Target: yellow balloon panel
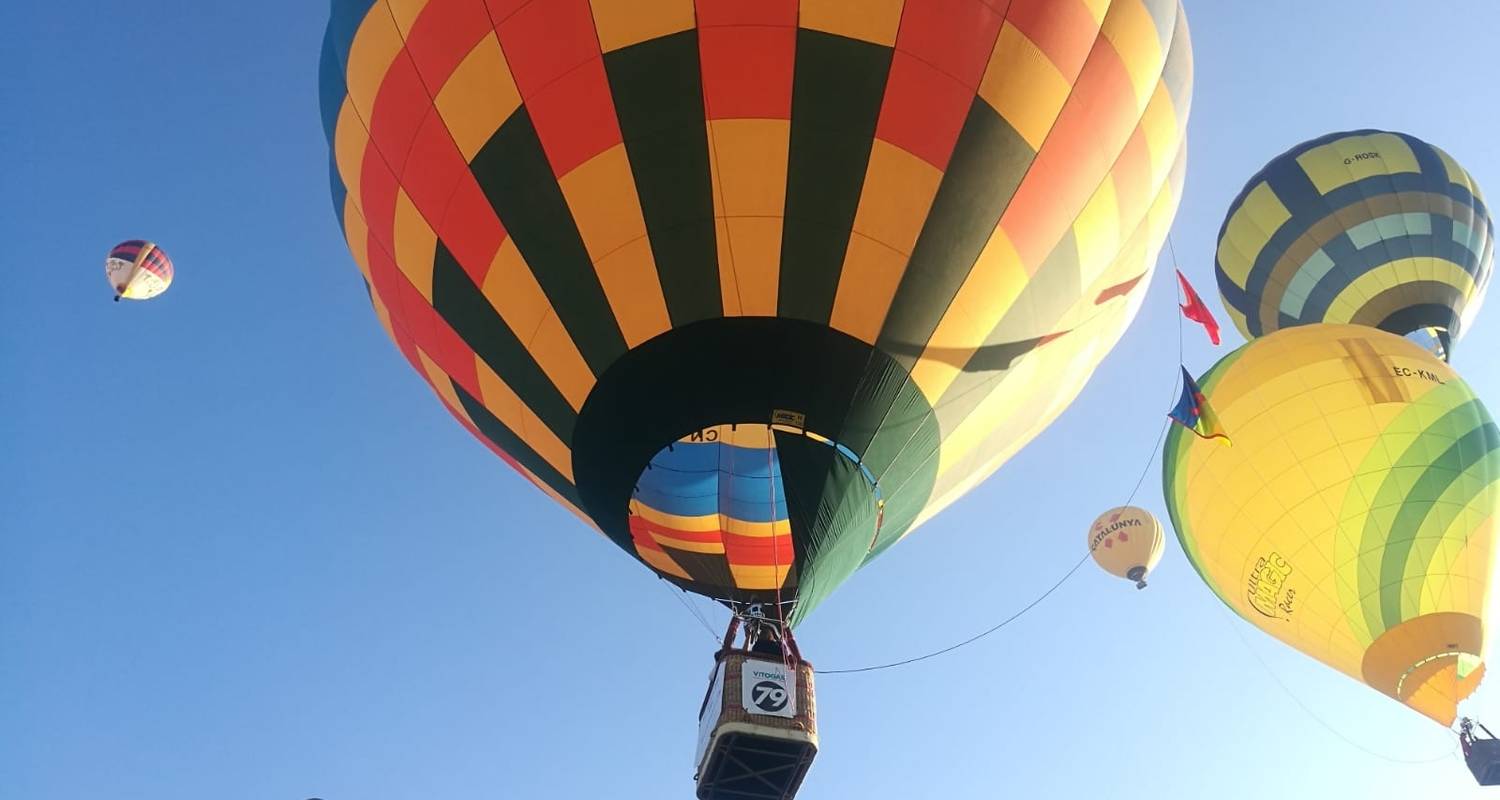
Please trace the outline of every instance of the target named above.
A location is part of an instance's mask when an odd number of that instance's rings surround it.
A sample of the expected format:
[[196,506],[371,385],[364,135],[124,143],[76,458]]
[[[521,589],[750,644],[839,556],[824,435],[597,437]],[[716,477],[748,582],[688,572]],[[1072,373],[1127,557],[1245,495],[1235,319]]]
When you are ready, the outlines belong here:
[[1411,341],[1364,326],[1319,324],[1284,329],[1250,342],[1212,368],[1199,384],[1235,446],[1222,448],[1174,426],[1164,453],[1164,491],[1171,518],[1187,555],[1207,584],[1235,611],[1274,637],[1445,724],[1451,724],[1457,703],[1472,691],[1482,674],[1483,622],[1500,467],[1500,433],[1480,401],[1452,369]]

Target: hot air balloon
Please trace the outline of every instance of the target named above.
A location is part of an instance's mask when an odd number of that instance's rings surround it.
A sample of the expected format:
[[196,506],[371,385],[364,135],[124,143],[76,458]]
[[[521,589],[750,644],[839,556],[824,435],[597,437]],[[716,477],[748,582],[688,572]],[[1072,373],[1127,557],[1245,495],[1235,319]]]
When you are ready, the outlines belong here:
[[115,246],[105,260],[106,275],[115,292],[115,299],[148,300],[165,292],[171,283],[174,275],[173,264],[165,252],[152,242],[132,239]]
[[1187,26],[1175,0],[1120,0],[1107,4],[1020,0],[997,8],[988,2],[639,0],[419,0],[398,4],[334,0],[321,63],[322,111],[331,147],[334,205],[381,325],[458,421],[544,492],[667,581],[774,621],[800,622],[854,572],[996,469],[1069,405],[1137,311],[1180,193],[1192,71]]
[[[335,205],[382,325],[455,416],[533,482],[659,574],[690,590],[735,603],[780,601],[799,620],[854,571],[994,470],[1067,406],[1136,311],[1178,197],[1192,69],[1186,27],[1177,3],[1122,0],[1104,10],[1032,0],[998,11],[977,0],[931,4],[755,3],[600,0],[427,0],[392,10],[370,0],[335,0],[323,56],[322,106],[333,153]],[[656,475],[701,446],[691,463],[708,492],[689,508],[654,490]],[[710,439],[728,427],[754,443]]]
[[1089,549],[1095,562],[1108,573],[1135,582],[1138,589],[1146,588],[1145,578],[1161,559],[1164,548],[1164,536],[1160,522],[1147,510],[1132,506],[1122,506],[1105,511],[1090,526],[1088,538]]
[[1472,692],[1483,674],[1484,605],[1492,562],[1493,525],[1500,506],[1500,431],[1471,390],[1448,365],[1409,340],[1365,326],[1325,324],[1289,327],[1253,340],[1220,361],[1199,382],[1235,445],[1221,448],[1174,425],[1164,450],[1164,492],[1171,519],[1188,557],[1210,588],[1239,615],[1285,643],[1446,725],[1452,725],[1456,704]]
[[1232,205],[1219,235],[1215,274],[1230,317],[1247,339],[1293,325],[1327,322],[1368,325],[1412,338],[1445,360],[1480,304],[1492,272],[1494,226],[1474,179],[1446,153],[1408,134],[1364,130],[1329,134],[1303,143],[1275,158],[1249,181]]

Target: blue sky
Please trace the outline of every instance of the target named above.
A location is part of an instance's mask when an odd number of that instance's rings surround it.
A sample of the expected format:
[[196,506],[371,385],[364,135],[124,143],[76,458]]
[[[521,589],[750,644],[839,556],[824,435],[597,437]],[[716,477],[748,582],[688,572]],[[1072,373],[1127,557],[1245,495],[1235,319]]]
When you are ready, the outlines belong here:
[[[11,40],[0,92],[12,113],[0,130],[1,226],[15,287],[0,294],[0,450],[0,788],[11,798],[398,800],[435,797],[689,798],[696,714],[712,661],[710,636],[647,571],[535,492],[453,422],[379,331],[331,210],[315,83],[325,5],[307,0],[185,4],[161,0],[57,0],[0,7]],[[1145,593],[1087,567],[1029,615],[974,646],[903,670],[822,678],[817,689],[823,749],[802,798],[1480,796],[1441,728],[1235,621],[1193,574],[1174,541]],[[1189,2],[1197,70],[1186,190],[1173,235],[1184,268],[1216,311],[1211,254],[1225,208],[1248,176],[1286,146],[1327,131],[1374,126],[1411,132],[1450,151],[1491,193],[1500,194],[1494,94],[1500,7],[1489,0],[1410,2]],[[1140,317],[1071,409],[993,478],[850,581],[799,632],[804,651],[820,668],[859,666],[935,649],[984,629],[1041,593],[1079,557],[1091,517],[1126,498],[1155,438],[1176,371],[1170,270],[1159,271]],[[135,236],[160,240],[180,269],[171,293],[151,304],[111,304],[99,262],[113,242]],[[1481,396],[1500,407],[1499,327],[1483,311],[1453,361]],[[1198,373],[1219,355],[1189,328],[1187,364]],[[1500,682],[1492,678],[1469,708],[1500,717]],[[1363,749],[1429,764],[1399,764],[1371,755],[1324,729],[1296,700]],[[1160,513],[1159,474],[1154,468],[1138,501]],[[716,627],[724,614],[699,602]]]

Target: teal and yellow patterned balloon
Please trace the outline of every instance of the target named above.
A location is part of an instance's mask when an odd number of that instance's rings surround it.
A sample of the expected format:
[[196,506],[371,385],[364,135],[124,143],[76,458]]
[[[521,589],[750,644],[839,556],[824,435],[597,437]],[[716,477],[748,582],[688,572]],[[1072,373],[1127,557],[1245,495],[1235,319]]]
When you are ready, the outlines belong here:
[[1326,322],[1368,325],[1412,338],[1444,359],[1479,306],[1491,273],[1494,226],[1475,181],[1448,153],[1403,133],[1363,130],[1330,134],[1302,143],[1276,158],[1252,178],[1233,203],[1218,237],[1216,276],[1229,316],[1247,339],[1293,325]]

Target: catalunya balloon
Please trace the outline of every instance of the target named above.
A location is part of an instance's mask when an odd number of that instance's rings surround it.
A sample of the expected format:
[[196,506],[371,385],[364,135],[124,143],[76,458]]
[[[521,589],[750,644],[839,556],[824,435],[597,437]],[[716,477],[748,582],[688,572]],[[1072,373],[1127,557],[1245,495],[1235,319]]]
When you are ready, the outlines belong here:
[[322,58],[321,103],[333,157],[333,202],[381,325],[451,413],[526,478],[666,580],[728,603],[766,602],[796,623],[854,572],[999,467],[1069,404],[1136,313],[1179,196],[1192,72],[1187,26],[1177,2],[1121,0],[1108,4],[955,0],[940,3],[686,0],[418,0],[389,7],[369,0],[334,0]]
[[1222,359],[1198,383],[1234,443],[1222,448],[1173,425],[1164,453],[1164,495],[1183,549],[1209,587],[1237,613],[1281,641],[1446,725],[1452,725],[1456,704],[1472,692],[1482,676],[1485,600],[1492,567],[1493,529],[1500,501],[1500,431],[1469,387],[1447,364],[1402,337],[1363,326],[1324,324],[1285,328],[1256,339]]
[[115,292],[115,299],[148,300],[165,292],[173,280],[174,268],[166,253],[151,241],[131,240],[115,246],[105,260],[106,276]]
[[1494,225],[1474,179],[1445,152],[1411,135],[1373,130],[1329,134],[1300,144],[1276,158],[1251,179],[1233,203],[1219,235],[1215,274],[1230,317],[1246,339],[1294,325],[1323,322],[1361,324],[1412,337],[1444,360],[1479,306],[1492,272]]
[[1095,563],[1110,574],[1135,582],[1137,589],[1146,588],[1145,578],[1161,559],[1164,549],[1164,537],[1161,523],[1147,510],[1132,506],[1123,506],[1108,510],[1097,518],[1090,527],[1087,543]]

